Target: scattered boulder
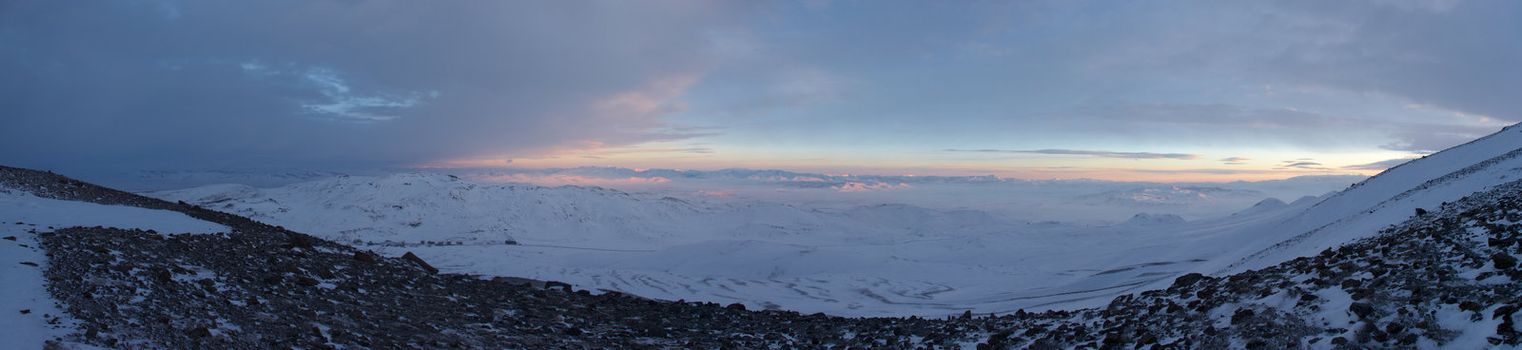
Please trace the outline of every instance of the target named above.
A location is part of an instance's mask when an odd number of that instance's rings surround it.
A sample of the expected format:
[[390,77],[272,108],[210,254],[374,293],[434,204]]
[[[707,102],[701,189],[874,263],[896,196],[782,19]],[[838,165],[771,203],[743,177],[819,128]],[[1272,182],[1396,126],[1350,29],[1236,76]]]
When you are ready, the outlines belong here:
[[195,327],[186,331],[186,335],[195,338],[202,338],[211,336],[211,332],[207,327],[203,326],[198,326],[200,327]]
[[379,260],[379,255],[372,252],[366,251],[356,251],[353,256],[354,260],[364,263],[375,263]]
[[1172,286],[1175,287],[1185,287],[1193,284],[1205,278],[1206,277],[1199,273],[1189,273],[1176,278]]
[[1361,319],[1365,319],[1375,311],[1374,307],[1370,303],[1364,302],[1354,302],[1349,307],[1349,312],[1355,315]]
[[432,273],[437,273],[440,271],[438,269],[429,264],[418,256],[411,252],[407,252],[401,257],[405,260],[412,262],[418,266]]
[[1491,256],[1493,266],[1498,270],[1504,270],[1511,269],[1517,265],[1518,259],[1504,252],[1497,252]]
[[555,281],[545,281],[543,288],[550,290],[560,290],[564,292],[571,292],[573,289],[572,285],[563,282]]

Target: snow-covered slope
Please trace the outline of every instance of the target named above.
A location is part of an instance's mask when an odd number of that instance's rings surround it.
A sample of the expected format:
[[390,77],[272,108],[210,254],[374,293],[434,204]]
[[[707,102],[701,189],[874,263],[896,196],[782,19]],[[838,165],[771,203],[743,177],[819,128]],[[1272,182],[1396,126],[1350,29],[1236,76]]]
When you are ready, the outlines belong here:
[[1223,259],[1202,268],[1221,274],[1264,267],[1297,257],[1313,255],[1323,250],[1377,234],[1380,229],[1400,222],[1414,215],[1418,208],[1429,209],[1516,179],[1522,172],[1522,127],[1513,125],[1489,136],[1391,168],[1376,176],[1354,185],[1272,225],[1246,230],[1227,236],[1241,248],[1226,254],[1236,260]]
[[103,226],[154,230],[165,233],[201,233],[224,232],[227,227],[191,218],[183,214],[167,211],[40,198],[23,192],[0,187],[0,243],[0,329],[6,330],[7,336],[0,337],[0,349],[42,349],[44,342],[74,331],[72,322],[47,292],[42,271],[47,268],[47,259],[37,245],[35,233],[76,226]]

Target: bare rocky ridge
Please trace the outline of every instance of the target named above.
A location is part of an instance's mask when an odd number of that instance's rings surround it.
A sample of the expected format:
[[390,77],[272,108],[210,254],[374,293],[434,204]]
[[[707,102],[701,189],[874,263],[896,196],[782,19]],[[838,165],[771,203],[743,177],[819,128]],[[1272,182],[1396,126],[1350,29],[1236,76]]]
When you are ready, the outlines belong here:
[[741,306],[651,300],[612,293],[597,295],[564,287],[542,288],[473,276],[434,273],[416,260],[380,257],[361,250],[235,216],[188,205],[169,203],[84,183],[53,174],[0,167],[0,184],[48,197],[172,210],[231,227],[233,232],[209,235],[173,235],[108,228],[67,228],[39,235],[49,257],[49,290],[81,324],[76,340],[95,345],[126,348],[267,348],[271,347],[464,348],[916,348],[921,347],[1032,348],[1409,348],[1444,344],[1461,348],[1522,344],[1515,318],[1522,295],[1522,271],[1516,262],[1522,247],[1522,182],[1513,182],[1425,212],[1374,237],[1263,269],[1221,277],[1192,274],[1179,277],[1170,288],[1118,297],[1105,308],[996,315],[966,315],[944,319],[902,318],[846,318],[781,311],[747,311]]

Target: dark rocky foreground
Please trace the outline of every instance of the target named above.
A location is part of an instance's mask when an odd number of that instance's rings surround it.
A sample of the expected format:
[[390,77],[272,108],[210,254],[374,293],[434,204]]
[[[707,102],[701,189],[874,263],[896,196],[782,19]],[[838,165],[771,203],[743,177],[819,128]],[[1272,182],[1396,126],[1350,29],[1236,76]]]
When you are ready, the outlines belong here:
[[1033,348],[1411,348],[1463,342],[1461,330],[1478,336],[1478,347],[1522,345],[1515,319],[1522,293],[1522,273],[1516,261],[1522,246],[1522,183],[1512,183],[1420,215],[1373,238],[1264,269],[1220,278],[1192,274],[1178,278],[1171,288],[1118,297],[1108,307],[1082,310],[954,317],[947,319],[897,318],[845,318],[780,311],[751,311],[714,304],[657,301],[611,293],[596,295],[550,284],[548,289],[467,276],[435,273],[417,260],[378,257],[364,251],[227,214],[133,195],[34,171],[0,167],[0,184],[50,197],[174,210],[231,227],[233,232],[211,235],[173,235],[107,228],[69,228],[39,235],[49,257],[50,291],[81,324],[76,340],[95,345],[128,348],[451,348],[918,348],[922,347]]

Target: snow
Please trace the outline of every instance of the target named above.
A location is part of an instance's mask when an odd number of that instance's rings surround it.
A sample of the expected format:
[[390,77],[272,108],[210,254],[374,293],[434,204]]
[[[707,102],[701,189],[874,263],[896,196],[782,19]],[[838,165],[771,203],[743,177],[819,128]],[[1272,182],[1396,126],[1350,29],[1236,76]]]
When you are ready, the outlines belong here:
[[1121,224],[1126,225],[1161,225],[1180,224],[1185,222],[1186,220],[1177,215],[1169,214],[1162,214],[1140,213],[1132,217],[1132,218]]
[[[227,231],[226,227],[194,219],[176,212],[41,198],[0,187],[0,237],[15,237],[16,241],[0,240],[0,287],[0,329],[5,329],[8,335],[0,338],[0,349],[33,349],[42,347],[42,343],[73,332],[73,322],[47,292],[43,271],[48,267],[46,257],[39,247],[34,232],[45,232],[57,228],[77,226],[106,226],[157,230],[166,233],[210,233]],[[57,324],[50,324],[49,319],[59,317]],[[32,262],[38,266],[23,265]],[[25,315],[20,310],[30,310]]]
[[980,313],[1096,306],[1148,284],[1168,280],[1198,261],[1157,259],[1155,253],[1183,242],[1282,216],[1305,206],[1283,206],[1219,218],[1188,221],[1177,215],[1158,213],[1124,225],[1032,224],[985,211],[968,209],[935,209],[903,204],[877,204],[839,208],[786,204],[766,201],[681,198],[665,192],[644,193],[578,186],[490,185],[439,174],[409,173],[375,177],[347,176],[266,189],[229,185],[150,193],[164,199],[190,202],[397,256],[410,250],[446,272],[565,281],[585,290],[614,290],[657,299],[742,303],[755,309],[776,308],[850,316],[957,315],[968,309]]
[[1206,267],[1219,274],[1223,274],[1268,266],[1299,256],[1303,256],[1376,234],[1382,229],[1410,218],[1417,208],[1431,209],[1479,191],[1514,180],[1522,161],[1522,127],[1512,126],[1489,136],[1397,166],[1337,194],[1331,196],[1276,224],[1234,234],[1242,247],[1226,255],[1243,257],[1236,260],[1224,260]]
[[[1313,197],[1282,190],[1296,183],[1165,186],[1068,181],[1045,182],[963,177],[818,176],[774,171],[727,170],[714,172],[640,171],[597,167],[606,177],[665,178],[673,182],[745,179],[823,188],[846,182],[906,183],[912,187],[899,193],[933,188],[949,198],[966,193],[979,205],[949,206],[921,198],[912,204],[859,204],[883,198],[881,193],[848,193],[850,201],[802,200],[792,195],[715,197],[676,191],[629,192],[598,187],[493,184],[432,173],[337,177],[273,188],[226,185],[150,193],[163,199],[187,201],[397,256],[410,250],[446,272],[564,281],[589,290],[614,290],[657,299],[743,303],[752,308],[776,308],[850,316],[947,316],[967,310],[988,313],[1101,306],[1117,295],[1165,287],[1178,275],[1192,271],[1221,275],[1268,266],[1370,236],[1413,215],[1416,208],[1432,208],[1507,181],[1522,167],[1522,128],[1512,127],[1485,138],[1404,164],[1337,193]],[[1032,196],[1004,202],[1014,208],[1079,213],[1145,212],[1120,225],[1114,220],[1043,222],[991,208],[988,193],[1007,194],[1012,187]],[[1201,214],[1190,205],[1209,206],[1221,215],[1203,216],[1156,209],[1182,208]],[[1289,203],[1263,196],[1270,192],[1297,199]],[[1344,315],[1326,314],[1328,322],[1345,322]],[[1088,195],[1073,195],[1080,184],[1088,184]],[[1066,197],[1047,206],[1038,202]],[[1344,296],[1326,295],[1339,303]]]
[[1489,317],[1494,311],[1495,307],[1476,312],[1462,310],[1455,304],[1445,304],[1440,308],[1435,316],[1438,325],[1447,330],[1454,330],[1460,333],[1455,338],[1445,343],[1441,348],[1448,349],[1473,349],[1496,348],[1496,346],[1489,343],[1487,338],[1495,333],[1497,327],[1503,320]]
[[[782,203],[813,208],[843,209],[881,203],[899,203],[919,207],[946,210],[968,209],[982,211],[1014,220],[1074,222],[1088,224],[1113,224],[1140,212],[1175,214],[1190,220],[1227,215],[1268,197],[1288,198],[1336,191],[1366,177],[1353,175],[1304,176],[1281,180],[1247,182],[1185,183],[1120,182],[1089,180],[1028,180],[981,176],[941,176],[824,174],[769,170],[734,169],[714,170],[632,169],[623,168],[583,167],[564,169],[422,169],[417,171],[450,174],[484,184],[518,183],[545,186],[575,185],[608,187],[631,192],[658,192],[685,199],[743,200]],[[215,184],[240,184],[263,188],[281,186],[339,176],[335,174],[289,170],[264,173],[244,171],[179,172],[145,171],[139,176],[103,177],[94,182],[125,190],[155,190],[178,189]],[[373,170],[351,175],[387,175]]]

